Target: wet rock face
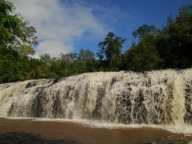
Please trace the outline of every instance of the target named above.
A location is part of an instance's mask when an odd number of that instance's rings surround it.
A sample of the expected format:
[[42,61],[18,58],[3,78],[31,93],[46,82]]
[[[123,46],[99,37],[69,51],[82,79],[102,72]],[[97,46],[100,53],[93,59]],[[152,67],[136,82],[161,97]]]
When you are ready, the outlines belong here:
[[72,119],[93,119],[118,123],[135,124],[185,124],[183,123],[192,124],[192,72],[191,68],[186,70],[171,70],[153,71],[140,73],[126,72],[123,71],[119,72],[109,72],[87,73],[75,76],[73,76],[61,79],[39,80],[33,80],[21,82],[5,84],[0,84],[0,116],[21,117],[69,118]]
[[184,87],[185,93],[185,106],[186,110],[185,114],[184,119],[186,123],[192,124],[192,120],[191,122],[192,116],[192,80],[187,80],[185,84],[185,89]]

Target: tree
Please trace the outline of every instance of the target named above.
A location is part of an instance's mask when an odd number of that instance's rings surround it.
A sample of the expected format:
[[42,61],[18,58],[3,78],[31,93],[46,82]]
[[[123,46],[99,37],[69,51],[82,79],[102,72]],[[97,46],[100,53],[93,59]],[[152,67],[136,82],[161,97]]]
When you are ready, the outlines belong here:
[[17,47],[16,51],[20,54],[24,56],[26,56],[30,54],[30,55],[34,55],[35,53],[35,51],[31,46],[27,45],[21,45]]
[[172,16],[168,17],[168,22],[167,26],[165,30],[166,33],[169,37],[169,48],[171,53],[175,55],[176,67],[181,68],[191,67],[192,65],[192,48],[191,50],[192,44],[192,5],[185,5],[179,9],[179,13],[174,19]]
[[50,55],[48,54],[44,54],[40,56],[40,59],[45,65],[50,66],[51,64],[51,60],[52,60]]
[[162,61],[162,60],[158,54],[158,52],[156,48],[156,44],[155,37],[151,35],[148,35],[140,41],[139,42],[136,46],[135,43],[133,43],[130,49],[126,51],[124,55],[125,59],[124,60],[126,69],[130,70],[139,71],[145,70],[158,69]]
[[27,71],[26,72],[27,61],[27,57],[20,56],[15,50],[4,47],[0,47],[0,83],[11,82],[15,81],[24,80],[26,79]]
[[39,59],[29,58],[27,68],[27,78],[30,79],[36,79],[43,78],[47,77],[45,73],[44,72],[43,67],[44,69],[43,64]]
[[78,59],[81,63],[82,62],[89,60],[93,60],[94,58],[94,53],[87,49],[88,50],[81,49],[79,54],[78,55]]
[[16,28],[21,22],[19,18],[18,19],[17,15],[11,15],[12,12],[13,14],[14,9],[15,9],[12,3],[4,0],[1,0],[0,3],[0,42],[1,46],[5,46],[9,47],[7,45],[7,41],[11,39],[12,34],[12,30],[14,34],[15,31],[13,30],[16,29]]
[[39,42],[37,42],[37,38],[35,35],[36,31],[34,27],[30,26],[28,26],[29,22],[23,20],[23,19],[20,14],[15,13],[15,8],[13,4],[12,3],[5,0],[1,0],[0,3],[0,46],[10,47],[11,48],[17,51],[22,55],[34,54],[33,46]]
[[77,60],[76,62],[77,66],[75,67],[78,67],[78,73],[88,72],[93,71],[94,68],[92,67],[94,67],[95,55],[94,53],[87,49],[88,50],[81,49],[77,57],[78,62]]
[[152,35],[155,36],[160,33],[160,29],[159,29],[154,26],[149,26],[145,24],[143,25],[133,32],[132,34],[135,38],[138,37],[140,39],[142,39],[148,35]]
[[65,75],[68,75],[68,69],[73,62],[77,59],[77,54],[71,53],[64,54],[62,53],[61,52],[59,60],[60,64],[60,65],[65,67]]
[[101,49],[98,53],[97,51],[97,56],[98,56],[100,60],[106,60],[109,64],[110,67],[112,64],[113,59],[121,54],[121,51],[123,43],[127,40],[120,37],[114,36],[116,35],[112,32],[109,32],[105,38],[103,42],[101,42],[98,44]]
[[0,0],[0,82],[10,82],[15,81],[24,80],[28,77],[27,70],[29,70],[29,64],[30,62],[27,56],[29,54],[34,54],[35,52],[33,48],[34,45],[37,44],[37,38],[35,35],[36,31],[34,27],[30,26],[28,26],[29,22],[24,21],[20,14],[15,13],[15,8],[13,4],[12,3],[5,0]]

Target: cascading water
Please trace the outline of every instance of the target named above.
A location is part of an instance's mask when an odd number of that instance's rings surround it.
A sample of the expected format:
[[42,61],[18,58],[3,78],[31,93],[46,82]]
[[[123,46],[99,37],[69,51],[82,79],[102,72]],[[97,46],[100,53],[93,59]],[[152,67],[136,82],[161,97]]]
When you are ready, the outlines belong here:
[[185,70],[163,70],[138,73],[122,71],[120,72],[107,72],[87,73],[56,80],[52,79],[46,80],[32,80],[20,82],[1,84],[0,87],[0,117],[28,117],[49,118],[90,119],[116,123],[135,124],[163,124],[167,125],[171,124],[175,125],[192,124],[192,69]]

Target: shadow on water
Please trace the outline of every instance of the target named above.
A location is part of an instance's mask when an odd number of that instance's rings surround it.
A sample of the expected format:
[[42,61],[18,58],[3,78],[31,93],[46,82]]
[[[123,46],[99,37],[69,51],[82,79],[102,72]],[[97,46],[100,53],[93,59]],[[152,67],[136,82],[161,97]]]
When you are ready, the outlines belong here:
[[52,140],[44,139],[37,135],[33,135],[28,133],[20,132],[10,132],[8,133],[0,134],[0,143],[3,144],[81,144],[80,142],[64,140]]

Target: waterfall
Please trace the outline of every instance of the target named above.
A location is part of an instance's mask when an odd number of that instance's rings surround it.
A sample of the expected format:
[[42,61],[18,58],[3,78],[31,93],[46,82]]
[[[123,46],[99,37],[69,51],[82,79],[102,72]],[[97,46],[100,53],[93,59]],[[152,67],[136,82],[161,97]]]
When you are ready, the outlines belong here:
[[175,125],[192,124],[192,69],[180,70],[173,70],[169,69],[167,70],[150,71],[146,72],[136,73],[130,71],[110,72],[106,72],[86,73],[55,80],[53,79],[28,80],[28,81],[0,84],[0,117],[34,117],[39,118],[84,119],[100,120],[107,122],[130,124],[171,124]]

